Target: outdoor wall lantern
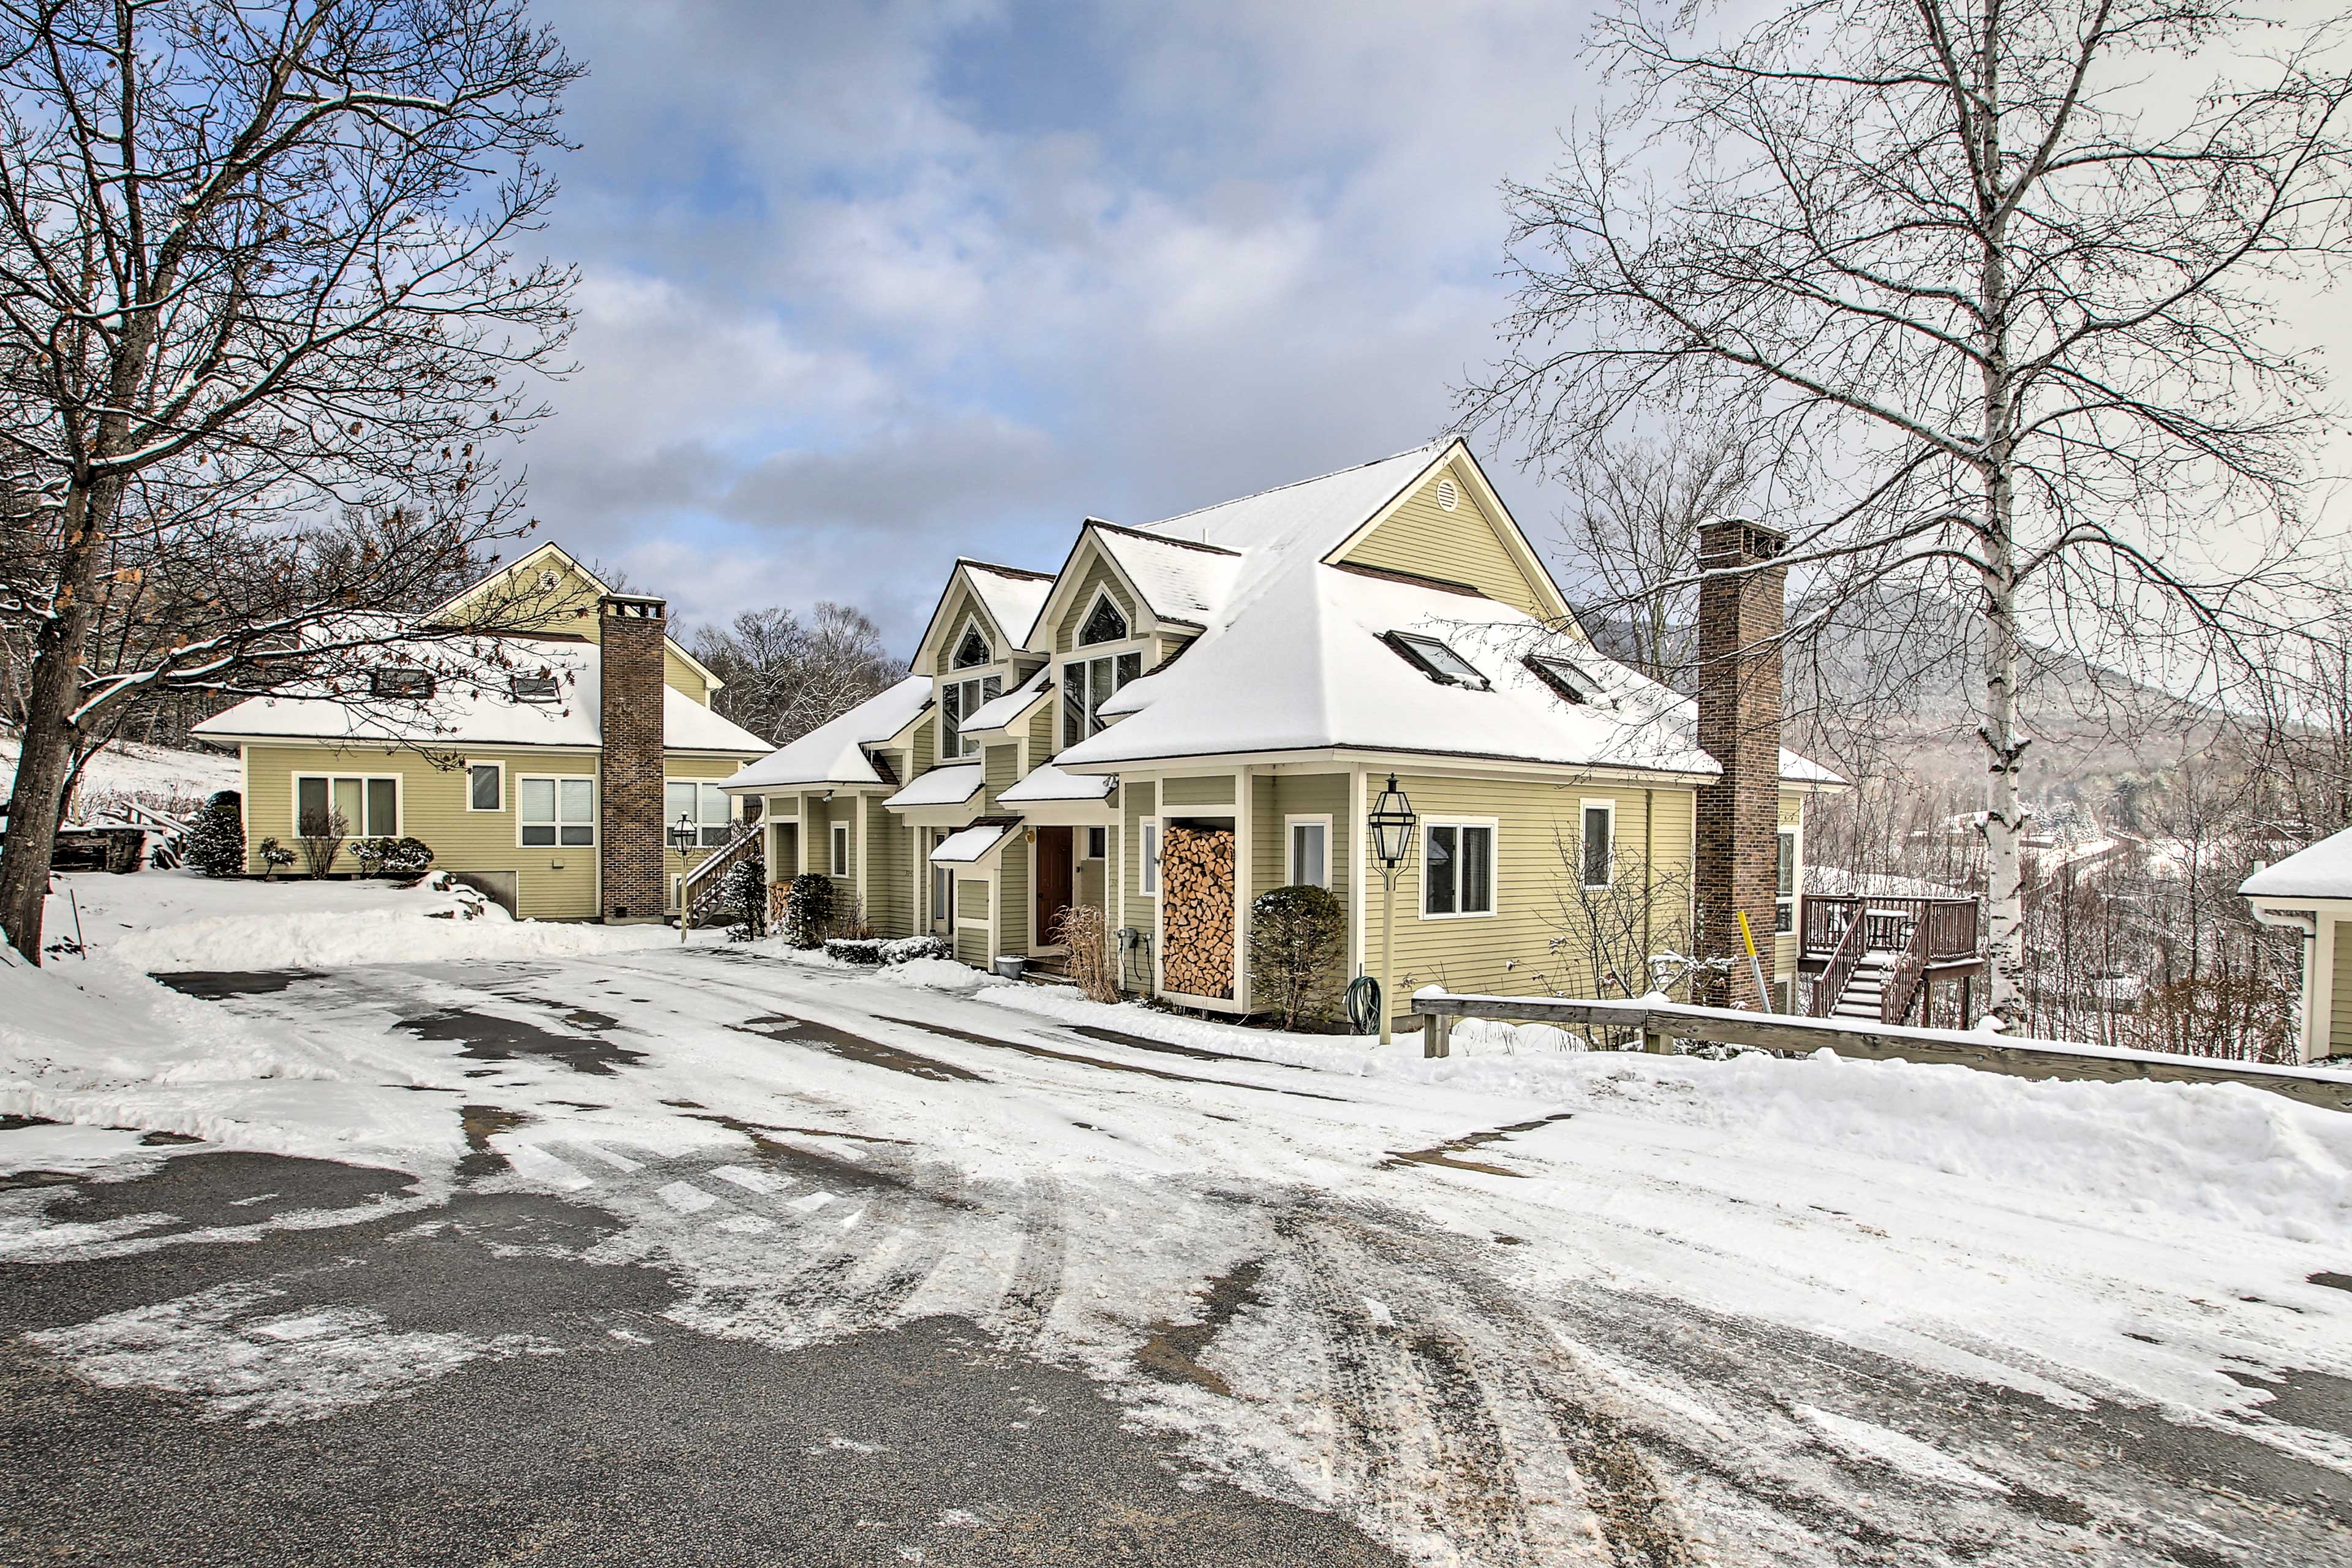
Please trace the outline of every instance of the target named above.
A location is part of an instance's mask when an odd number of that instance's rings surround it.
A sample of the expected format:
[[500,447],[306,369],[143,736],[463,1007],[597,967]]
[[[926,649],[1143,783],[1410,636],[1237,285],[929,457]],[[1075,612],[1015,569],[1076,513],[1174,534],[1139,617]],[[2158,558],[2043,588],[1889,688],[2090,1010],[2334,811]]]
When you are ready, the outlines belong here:
[[1392,773],[1366,820],[1371,844],[1385,886],[1383,942],[1378,1000],[1381,1046],[1391,1044],[1392,1005],[1388,991],[1393,971],[1392,959],[1396,884],[1403,865],[1412,854],[1419,820],[1407,795],[1399,787]]

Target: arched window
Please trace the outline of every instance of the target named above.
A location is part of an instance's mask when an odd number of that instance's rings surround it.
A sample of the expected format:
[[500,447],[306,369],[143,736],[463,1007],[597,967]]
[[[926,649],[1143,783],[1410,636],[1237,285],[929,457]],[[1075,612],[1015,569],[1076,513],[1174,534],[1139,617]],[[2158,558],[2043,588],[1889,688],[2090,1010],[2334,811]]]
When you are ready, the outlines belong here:
[[1080,645],[1093,645],[1124,640],[1129,635],[1129,624],[1108,595],[1099,595],[1079,632],[1077,640]]
[[963,637],[957,647],[952,659],[953,667],[959,668],[969,668],[988,663],[990,656],[987,642],[975,626],[968,625]]

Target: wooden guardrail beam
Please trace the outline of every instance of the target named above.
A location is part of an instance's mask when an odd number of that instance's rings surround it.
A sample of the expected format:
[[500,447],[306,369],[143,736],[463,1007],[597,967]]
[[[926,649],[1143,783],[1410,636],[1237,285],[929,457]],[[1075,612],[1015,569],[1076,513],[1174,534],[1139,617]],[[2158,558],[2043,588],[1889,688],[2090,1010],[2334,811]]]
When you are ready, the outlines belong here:
[[1424,1025],[1424,1053],[1448,1055],[1451,1022],[1459,1017],[1628,1030],[1643,1035],[1647,1050],[1669,1049],[1673,1038],[1807,1055],[1825,1047],[1844,1058],[1960,1066],[2032,1079],[2237,1083],[2334,1110],[2352,1111],[2352,1071],[2228,1062],[2154,1053],[2005,1040],[1978,1032],[1902,1027],[1860,1028],[1825,1019],[1633,1001],[1422,994],[1412,1002]]

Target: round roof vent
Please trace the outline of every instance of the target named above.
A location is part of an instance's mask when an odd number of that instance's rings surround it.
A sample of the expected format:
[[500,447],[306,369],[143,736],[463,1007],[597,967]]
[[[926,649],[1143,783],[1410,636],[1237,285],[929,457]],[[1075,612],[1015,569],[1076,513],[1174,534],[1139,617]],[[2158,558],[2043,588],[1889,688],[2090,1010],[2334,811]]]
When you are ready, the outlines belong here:
[[551,568],[542,570],[539,575],[538,581],[539,588],[542,591],[554,591],[560,584],[561,580],[558,573]]
[[1459,499],[1457,487],[1454,479],[1449,477],[1439,479],[1435,491],[1436,500],[1441,509],[1450,511],[1455,509]]

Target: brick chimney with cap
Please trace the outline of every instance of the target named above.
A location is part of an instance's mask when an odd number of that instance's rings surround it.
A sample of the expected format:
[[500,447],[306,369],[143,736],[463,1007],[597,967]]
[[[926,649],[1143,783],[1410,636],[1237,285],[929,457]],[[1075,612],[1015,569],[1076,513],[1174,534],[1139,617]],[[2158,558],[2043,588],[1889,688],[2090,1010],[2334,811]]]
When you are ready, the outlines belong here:
[[1719,780],[1696,791],[1694,868],[1702,956],[1729,962],[1727,974],[1707,982],[1714,1005],[1769,1008],[1769,996],[1759,996],[1738,922],[1740,910],[1748,916],[1769,986],[1778,877],[1780,764],[1783,709],[1782,656],[1778,638],[1784,626],[1786,566],[1779,563],[1788,536],[1746,519],[1720,518],[1699,525],[1698,561],[1708,575],[1701,582],[1697,616],[1697,742],[1722,768]]
[[661,598],[614,594],[599,600],[600,716],[603,745],[599,812],[602,917],[610,923],[641,923],[662,920],[666,904],[664,841],[666,604]]

